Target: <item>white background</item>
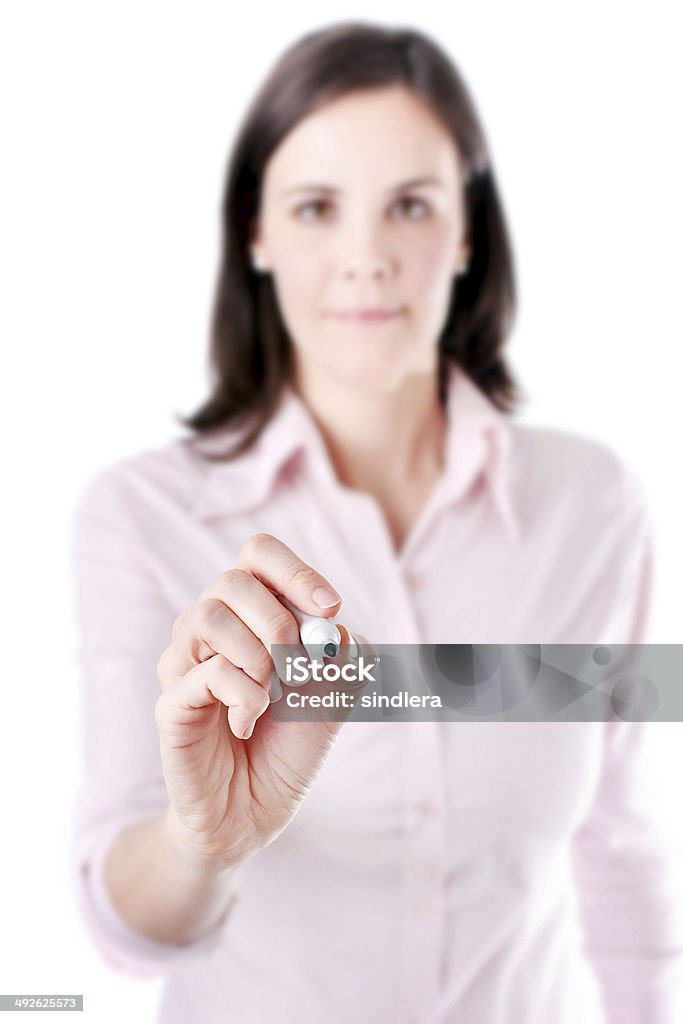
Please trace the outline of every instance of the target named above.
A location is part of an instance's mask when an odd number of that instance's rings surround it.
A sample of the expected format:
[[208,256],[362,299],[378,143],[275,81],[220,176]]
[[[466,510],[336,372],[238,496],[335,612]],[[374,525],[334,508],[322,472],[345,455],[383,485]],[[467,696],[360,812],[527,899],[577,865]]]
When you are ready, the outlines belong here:
[[[521,306],[509,350],[513,366],[531,399],[521,418],[607,441],[638,471],[648,495],[656,532],[658,562],[650,641],[681,643],[680,437],[682,201],[680,25],[676,3],[544,2],[365,2],[356,9],[343,4],[276,5],[212,3],[3,2],[0,9],[1,168],[0,221],[3,453],[3,680],[0,788],[4,823],[0,883],[0,992],[83,992],[91,1022],[152,1021],[160,981],[137,982],[103,967],[77,917],[66,881],[68,833],[80,768],[80,694],[67,553],[70,515],[79,490],[91,473],[114,459],[164,442],[179,432],[172,414],[193,411],[205,396],[208,316],[216,268],[220,193],[232,131],[252,93],[280,51],[304,31],[350,16],[423,28],[449,50],[473,91],[489,140],[517,259]],[[657,727],[658,802],[674,832],[677,791],[669,780],[682,725]]]

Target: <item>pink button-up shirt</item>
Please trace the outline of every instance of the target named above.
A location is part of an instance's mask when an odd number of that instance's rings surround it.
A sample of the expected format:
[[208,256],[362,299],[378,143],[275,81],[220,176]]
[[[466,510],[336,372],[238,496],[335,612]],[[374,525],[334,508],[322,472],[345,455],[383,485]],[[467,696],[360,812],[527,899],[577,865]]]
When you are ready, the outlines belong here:
[[207,463],[201,451],[226,445],[226,429],[203,438],[180,438],[104,468],[87,483],[74,517],[73,558],[85,703],[86,776],[75,816],[73,864],[77,898],[93,938],[109,965],[134,975],[167,974],[159,1019],[164,1024],[322,1024],[673,1024],[678,1021],[683,930],[666,857],[639,787],[643,730],[658,727],[636,723],[352,722],[345,724],[319,777],[289,827],[244,866],[238,895],[221,926],[190,945],[164,945],[136,935],[119,919],[102,883],[102,862],[112,839],[123,826],[167,806],[153,707],[160,690],[155,664],[170,641],[173,620],[217,574],[232,566],[245,540],[256,531],[272,533],[328,578],[344,599],[338,620],[377,643],[636,643],[644,640],[652,534],[638,478],[607,446],[572,434],[522,425],[499,412],[461,369],[454,366],[449,376],[447,454],[443,473],[398,553],[375,498],[340,485],[318,428],[302,401],[290,390],[253,451],[227,464]]

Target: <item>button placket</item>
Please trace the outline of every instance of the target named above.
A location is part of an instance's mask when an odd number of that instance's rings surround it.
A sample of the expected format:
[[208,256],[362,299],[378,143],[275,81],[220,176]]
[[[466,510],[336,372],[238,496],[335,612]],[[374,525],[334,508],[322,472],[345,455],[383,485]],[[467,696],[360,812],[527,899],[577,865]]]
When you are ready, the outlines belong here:
[[[446,827],[443,750],[438,722],[387,723],[387,727],[399,729],[405,746],[403,761],[406,780],[404,814],[404,852],[401,903],[401,929],[398,938],[399,971],[396,991],[397,1023],[402,1024],[427,1021],[438,999],[442,968],[445,926]],[[447,490],[443,480],[436,487],[410,533],[401,551],[397,554],[380,506],[371,495],[341,487],[326,461],[317,460],[317,484],[332,521],[359,549],[359,560],[370,575],[375,570],[388,584],[383,587],[382,621],[387,625],[387,636],[379,636],[378,642],[417,644],[421,642],[421,629],[404,574],[420,542],[426,539],[428,528],[438,510],[444,506]],[[358,522],[362,517],[363,527],[359,545]],[[350,525],[356,529],[356,536],[350,537]],[[352,507],[354,514],[345,514]]]
[[400,992],[399,1005],[401,1022],[429,1019],[429,1006],[435,1006],[439,995],[445,931],[446,825],[443,744],[443,736],[438,722],[405,723],[404,741],[407,747],[405,762],[405,853],[403,879],[403,905],[399,980]]
[[[351,526],[355,527],[353,535],[349,537],[349,543],[354,545],[359,555],[359,563],[366,570],[368,579],[372,581],[373,573],[380,579],[391,581],[382,586],[382,618],[386,627],[385,635],[375,639],[380,643],[419,643],[419,627],[410,599],[400,560],[396,554],[385,518],[377,502],[371,495],[341,487],[331,475],[327,466],[321,471],[319,463],[318,487],[338,528],[348,533]],[[363,519],[363,528],[359,531],[356,524],[361,515]],[[344,514],[346,506],[355,510],[353,515]]]

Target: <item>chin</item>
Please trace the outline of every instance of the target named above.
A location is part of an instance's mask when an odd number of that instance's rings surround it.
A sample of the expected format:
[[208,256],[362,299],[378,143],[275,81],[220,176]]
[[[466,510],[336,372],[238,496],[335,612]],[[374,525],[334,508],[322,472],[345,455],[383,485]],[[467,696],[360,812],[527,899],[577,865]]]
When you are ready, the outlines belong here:
[[354,386],[362,390],[370,390],[377,393],[392,391],[405,380],[426,372],[424,367],[417,367],[412,363],[402,363],[386,354],[372,358],[357,359],[344,361],[342,352],[342,358],[335,357],[335,362],[326,366],[324,371],[328,378],[332,378],[347,386]]

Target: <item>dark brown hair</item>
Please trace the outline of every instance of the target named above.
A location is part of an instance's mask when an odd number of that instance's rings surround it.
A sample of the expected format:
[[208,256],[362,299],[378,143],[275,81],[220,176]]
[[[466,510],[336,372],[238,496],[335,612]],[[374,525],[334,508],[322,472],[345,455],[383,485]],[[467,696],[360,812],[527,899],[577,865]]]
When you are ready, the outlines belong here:
[[484,134],[469,92],[450,58],[427,36],[410,28],[392,28],[353,20],[314,31],[299,39],[281,55],[245,113],[230,154],[221,208],[222,244],[211,324],[210,364],[212,379],[210,398],[189,417],[177,417],[186,426],[201,434],[231,422],[249,421],[249,428],[229,454],[214,456],[218,460],[235,456],[251,446],[277,407],[283,385],[290,380],[293,367],[291,343],[281,317],[270,275],[256,273],[250,264],[249,249],[265,167],[270,155],[299,121],[328,102],[354,90],[405,85],[426,103],[451,134],[465,171],[466,232],[470,250],[468,271],[454,280],[452,301],[439,339],[440,393],[442,402],[447,362],[456,360],[498,408],[509,413],[523,397],[501,353],[515,313],[515,283],[511,247]]

